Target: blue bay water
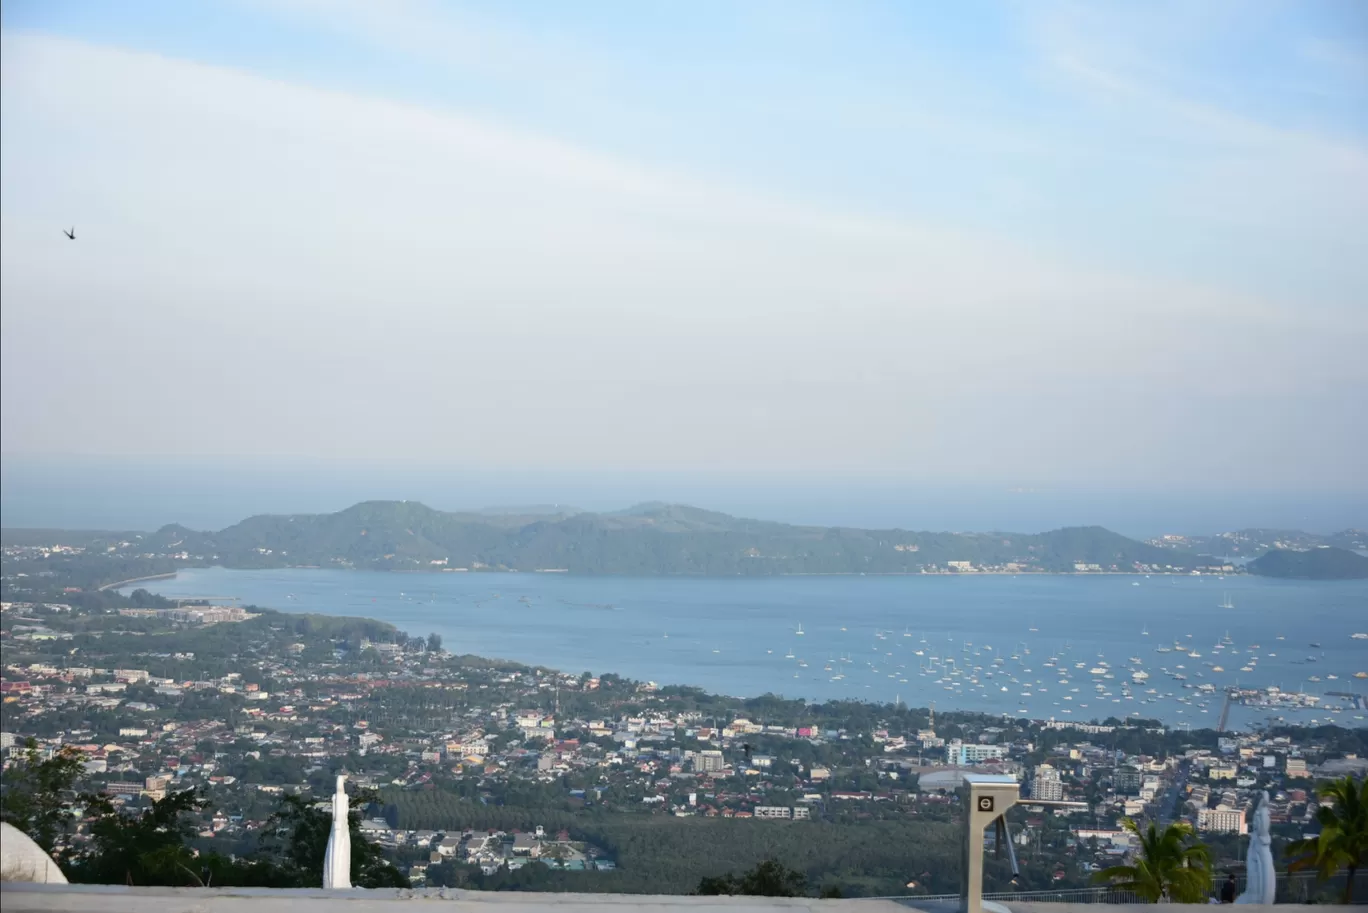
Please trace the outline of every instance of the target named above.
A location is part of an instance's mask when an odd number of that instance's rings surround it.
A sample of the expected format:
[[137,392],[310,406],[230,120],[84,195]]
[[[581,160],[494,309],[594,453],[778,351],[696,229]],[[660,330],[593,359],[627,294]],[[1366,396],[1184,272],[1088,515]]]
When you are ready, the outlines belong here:
[[[1102,576],[850,576],[746,578],[634,578],[533,574],[393,573],[313,569],[239,570],[187,569],[174,578],[141,584],[170,597],[227,596],[279,610],[377,618],[415,635],[441,634],[445,649],[577,672],[612,672],[665,684],[687,684],[742,697],[770,692],[812,699],[846,698],[1076,720],[1136,714],[1177,725],[1216,726],[1227,686],[1365,694],[1368,683],[1353,676],[1368,669],[1368,642],[1350,635],[1368,631],[1368,581],[1332,582],[1279,581],[1250,577],[1217,578]],[[1364,711],[1234,708],[1232,726],[1280,715],[1291,721],[1364,725]],[[1134,669],[1148,671],[1148,681],[1131,684]],[[1217,692],[1204,696],[1196,688],[1208,682]],[[1088,674],[1102,666],[1114,677]],[[1235,608],[1219,608],[1228,596]]]

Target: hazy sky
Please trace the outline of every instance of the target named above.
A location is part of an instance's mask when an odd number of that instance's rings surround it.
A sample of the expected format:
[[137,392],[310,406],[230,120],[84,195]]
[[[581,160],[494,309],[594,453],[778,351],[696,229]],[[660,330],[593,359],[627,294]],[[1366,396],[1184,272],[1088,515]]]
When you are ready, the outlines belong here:
[[28,2],[4,3],[0,207],[0,422],[5,456],[98,455],[333,457],[456,467],[894,473],[945,481],[1014,479],[1364,488],[1368,453],[1368,4],[1357,2],[1046,3],[562,2]]

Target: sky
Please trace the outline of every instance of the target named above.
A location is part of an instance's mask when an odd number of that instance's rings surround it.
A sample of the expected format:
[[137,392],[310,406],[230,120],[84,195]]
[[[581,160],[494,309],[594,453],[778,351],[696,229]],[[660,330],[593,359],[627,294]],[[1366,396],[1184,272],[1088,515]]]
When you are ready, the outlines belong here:
[[781,2],[438,3],[416,0],[9,1],[0,13],[0,433],[5,464],[39,470],[80,459],[163,466],[216,460],[423,467],[425,472],[622,473],[837,480],[908,479],[923,485],[1077,486],[1363,495],[1368,479],[1368,4],[1345,2]]

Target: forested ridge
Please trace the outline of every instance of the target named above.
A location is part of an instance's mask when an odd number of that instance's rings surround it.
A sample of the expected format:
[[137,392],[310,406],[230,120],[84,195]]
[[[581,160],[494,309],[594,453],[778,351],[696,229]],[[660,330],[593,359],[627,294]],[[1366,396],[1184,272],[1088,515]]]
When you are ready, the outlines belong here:
[[1319,547],[1304,551],[1273,549],[1249,564],[1249,570],[1253,573],[1271,577],[1309,579],[1368,579],[1368,558],[1348,550],[1334,547]]
[[1137,566],[1187,568],[1203,563],[1197,554],[1147,545],[1099,527],[1076,527],[1035,534],[939,532],[803,526],[739,518],[683,505],[647,504],[616,513],[569,513],[534,515],[441,512],[416,502],[364,502],[333,514],[261,515],[216,532],[199,532],[172,524],[142,538],[138,547],[154,554],[183,554],[192,562],[238,567],[322,566],[388,569],[561,569],[576,573],[733,575],[879,573],[916,573],[928,568],[945,569],[949,561],[969,562],[978,567],[1018,565],[1020,570],[1071,571],[1078,562],[1106,569],[1131,570]]

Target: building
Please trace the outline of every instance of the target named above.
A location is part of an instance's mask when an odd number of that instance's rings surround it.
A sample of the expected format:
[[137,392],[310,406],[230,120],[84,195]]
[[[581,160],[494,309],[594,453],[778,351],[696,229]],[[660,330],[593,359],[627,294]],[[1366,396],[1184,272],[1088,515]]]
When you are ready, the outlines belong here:
[[768,819],[788,819],[792,818],[792,809],[789,807],[775,806],[756,806],[754,809],[754,817]]
[[965,743],[958,740],[952,740],[946,747],[946,764],[962,766],[980,763],[986,761],[1003,760],[1007,755],[1007,749],[1002,746],[973,743]]
[[1037,768],[1032,784],[1031,799],[1047,801],[1059,801],[1063,799],[1063,785],[1059,771],[1049,764],[1041,764]]
[[694,770],[698,772],[714,772],[722,770],[725,766],[725,762],[723,754],[720,750],[711,749],[688,753],[692,760]]
[[1286,775],[1289,777],[1296,777],[1300,778],[1309,776],[1306,762],[1304,758],[1299,758],[1289,757],[1286,761]]
[[1128,766],[1116,767],[1113,776],[1113,785],[1116,792],[1121,795],[1130,796],[1137,795],[1140,791],[1142,782],[1141,773],[1138,769]]
[[1247,827],[1243,810],[1230,809],[1224,806],[1219,806],[1213,809],[1205,808],[1198,810],[1197,823],[1198,830],[1219,833],[1243,835],[1247,833]]

